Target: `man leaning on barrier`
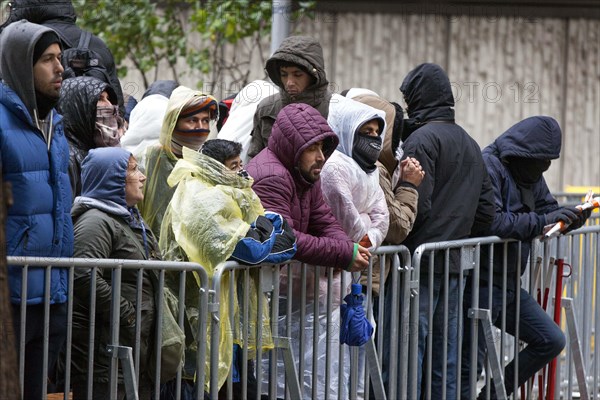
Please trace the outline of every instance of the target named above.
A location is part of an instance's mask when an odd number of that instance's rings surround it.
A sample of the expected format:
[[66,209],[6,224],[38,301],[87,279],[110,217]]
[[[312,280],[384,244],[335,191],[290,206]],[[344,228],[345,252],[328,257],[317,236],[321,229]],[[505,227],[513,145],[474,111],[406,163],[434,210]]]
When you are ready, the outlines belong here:
[[[71,194],[68,173],[69,148],[63,132],[62,117],[54,110],[62,83],[61,47],[58,35],[51,29],[22,20],[11,24],[3,30],[0,36],[0,74],[4,80],[0,84],[0,151],[3,179],[11,183],[14,202],[7,210],[6,229],[6,254],[10,256],[55,257],[71,257],[73,250],[73,229],[70,216]],[[15,331],[18,339],[24,327],[25,346],[21,351],[25,351],[24,382],[24,399],[38,399],[45,397],[43,369],[44,349],[44,302],[49,300],[48,375],[52,376],[54,367],[67,332],[68,271],[63,268],[51,268],[49,286],[45,287],[45,268],[28,268],[26,282],[27,298],[22,298],[22,268],[10,266],[8,272]],[[27,303],[26,314],[19,313],[22,301]]]
[[[412,253],[423,243],[464,239],[477,234],[491,224],[494,214],[492,189],[479,146],[467,132],[455,122],[454,100],[449,79],[445,71],[439,65],[426,63],[418,66],[407,75],[400,88],[407,105],[408,119],[404,121],[403,139],[404,157],[414,157],[419,161],[425,174],[422,182],[418,188],[418,211],[414,226],[404,243]],[[427,376],[423,360],[431,359],[431,398],[451,400],[457,397],[458,361],[458,345],[459,295],[464,283],[460,278],[460,254],[457,250],[449,252],[447,265],[443,253],[425,254],[421,261],[419,284],[419,307],[417,385],[416,391],[420,398],[421,376]],[[429,257],[434,257],[434,266],[431,272],[429,266]],[[447,316],[447,341],[444,332],[444,320]],[[432,325],[429,324],[429,308],[433,310]],[[431,335],[431,348],[427,349],[428,335]],[[427,398],[429,388],[424,385],[423,390]],[[447,266],[448,270],[447,286],[444,277]],[[445,396],[443,385],[446,378]],[[445,348],[448,356],[443,356]],[[433,285],[429,285],[430,277]]]
[[[281,110],[274,124],[267,148],[262,150],[247,166],[248,173],[254,178],[253,189],[259,196],[264,207],[285,217],[292,228],[297,239],[297,251],[294,259],[308,264],[354,271],[361,271],[368,267],[370,252],[348,237],[332,213],[331,209],[324,200],[321,188],[320,176],[322,168],[337,146],[339,140],[326,121],[316,109],[306,104],[290,104]],[[306,273],[312,276],[331,273],[331,268],[319,269],[311,267]],[[284,397],[283,379],[278,379],[278,397]],[[304,389],[312,388],[311,375],[305,375]],[[303,348],[300,354],[306,359],[312,348]],[[308,320],[302,321],[293,318],[295,327],[302,326]],[[289,273],[296,275],[299,268],[290,268]],[[299,357],[299,349],[296,343],[294,350]],[[314,379],[325,379],[323,373]],[[287,290],[280,285],[282,294]],[[298,337],[291,336],[295,343]],[[286,278],[280,281],[284,286]],[[294,285],[301,281],[294,279]],[[333,298],[341,298],[337,293]],[[305,370],[310,367],[305,363]]]
[[[558,158],[561,150],[561,129],[553,117],[537,116],[528,118],[514,125],[483,150],[483,156],[492,181],[496,212],[489,234],[521,241],[519,254],[519,243],[509,243],[506,264],[508,286],[505,292],[501,286],[504,261],[502,248],[495,249],[493,265],[489,265],[488,247],[482,249],[479,289],[479,308],[490,309],[493,323],[500,327],[503,295],[506,297],[506,331],[513,335],[517,329],[515,321],[519,321],[519,340],[528,344],[518,355],[518,380],[515,386],[514,377],[515,361],[509,362],[504,371],[504,384],[507,396],[513,393],[514,387],[520,386],[561,352],[565,345],[565,337],[558,326],[525,289],[520,288],[520,276],[516,274],[520,262],[521,274],[525,271],[530,249],[530,241],[542,234],[545,226],[560,221],[570,224],[568,231],[582,227],[591,212],[580,213],[575,207],[559,207],[557,202],[550,193],[542,174],[550,167],[551,161]],[[461,382],[462,398],[467,399],[471,397],[471,389],[469,380],[470,370],[471,344],[470,319],[465,318]],[[477,363],[477,377],[482,372],[486,344],[483,331],[480,326],[478,336]],[[464,295],[464,306],[465,312],[470,308],[472,299],[472,282],[467,282]],[[493,268],[493,282],[488,282],[489,267]],[[517,290],[519,290],[520,310],[516,309]],[[487,301],[491,291],[492,300],[491,308]],[[484,386],[480,396],[484,396],[487,391]],[[492,388],[491,395],[495,399],[496,393]]]

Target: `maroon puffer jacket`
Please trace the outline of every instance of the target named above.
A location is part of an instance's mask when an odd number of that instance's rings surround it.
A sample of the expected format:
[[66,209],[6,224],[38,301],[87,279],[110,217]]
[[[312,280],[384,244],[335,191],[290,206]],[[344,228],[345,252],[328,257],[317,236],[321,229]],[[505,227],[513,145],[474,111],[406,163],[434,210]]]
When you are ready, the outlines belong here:
[[253,189],[260,198],[265,209],[278,213],[285,217],[294,230],[297,240],[297,252],[294,259],[316,265],[345,268],[352,262],[354,244],[344,232],[322,197],[320,180],[313,184],[305,180],[296,167],[303,151],[313,143],[323,140],[323,154],[328,159],[338,145],[338,138],[318,111],[309,105],[297,103],[284,107],[278,115],[273,127],[267,148],[263,149],[247,166],[247,170],[254,179]]

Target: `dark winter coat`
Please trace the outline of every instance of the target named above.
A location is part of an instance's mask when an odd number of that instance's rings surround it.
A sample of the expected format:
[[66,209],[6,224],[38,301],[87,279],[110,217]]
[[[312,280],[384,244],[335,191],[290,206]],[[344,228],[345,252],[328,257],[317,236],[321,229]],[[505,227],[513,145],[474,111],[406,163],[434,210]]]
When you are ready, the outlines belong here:
[[[156,240],[135,209],[128,209],[125,202],[125,181],[130,153],[120,148],[92,149],[82,165],[82,196],[76,199],[72,211],[75,235],[74,258],[145,260],[151,258],[160,258]],[[74,379],[85,379],[87,375],[90,303],[92,269],[75,269],[73,327],[78,334],[73,336],[72,359]],[[111,355],[105,349],[110,342],[110,317],[112,294],[112,269],[99,268],[96,273],[96,285],[94,381],[108,382]],[[153,344],[156,276],[153,271],[144,271],[142,281],[140,356],[140,373],[144,374]],[[134,346],[135,325],[131,321],[136,312],[137,284],[138,270],[123,269],[121,281],[120,334],[119,345]]]
[[[530,240],[541,234],[546,223],[545,214],[558,208],[558,204],[551,194],[543,177],[532,186],[536,209],[531,210],[523,204],[520,191],[506,164],[507,157],[513,156],[543,160],[550,160],[559,158],[561,146],[561,130],[555,119],[545,116],[534,116],[519,122],[510,128],[483,150],[483,157],[492,182],[496,213],[489,233],[504,238],[511,238],[523,241],[521,248],[521,275],[525,269],[530,250]],[[514,277],[518,264],[518,243],[511,243],[508,249],[507,277]],[[494,281],[500,283],[503,265],[502,261],[503,253],[498,247],[494,255]],[[489,269],[487,249],[482,249],[482,264],[481,279],[486,281]]]
[[324,141],[323,152],[327,159],[338,145],[338,138],[317,110],[305,104],[292,104],[282,110],[273,126],[273,132],[269,140],[268,147],[260,152],[247,166],[248,173],[254,178],[253,189],[260,198],[264,208],[282,215],[292,227],[297,239],[297,251],[294,259],[315,265],[346,268],[353,262],[354,244],[343,231],[323,198],[320,181],[311,184],[303,178],[297,167],[301,153],[315,142]]
[[[489,177],[484,164],[478,144],[470,137],[466,131],[454,122],[454,101],[449,80],[445,72],[436,64],[422,64],[409,73],[402,83],[401,89],[407,103],[409,117],[406,130],[409,134],[403,145],[405,157],[414,157],[420,162],[426,175],[418,188],[419,199],[417,216],[412,230],[403,243],[413,252],[420,245],[424,243],[464,239],[481,232],[491,224],[494,216],[493,195]],[[458,272],[459,252],[451,252],[450,272]],[[443,273],[444,256],[440,256],[436,258],[435,273]],[[421,272],[427,271],[422,263]]]
[[[72,198],[67,171],[69,149],[64,134],[61,116],[52,109],[47,118],[53,122],[49,142],[37,126],[33,116],[38,108],[34,89],[33,64],[22,60],[32,59],[35,45],[42,35],[50,29],[24,21],[16,23],[13,28],[4,30],[0,38],[0,65],[5,81],[0,84],[0,153],[3,180],[10,182],[14,203],[7,209],[6,226],[6,254],[10,256],[57,257],[71,257],[73,252],[73,228],[70,216]],[[68,295],[68,270],[63,268],[53,268],[50,277],[50,304],[66,303]],[[45,268],[29,268],[28,275],[27,304],[41,304],[44,300]],[[21,304],[22,267],[8,267],[11,303]]]
[[[77,47],[83,30],[76,25],[76,21],[77,17],[71,0],[13,0],[11,3],[11,9],[9,17],[0,29],[0,31],[10,23],[24,19],[34,23],[46,26],[54,30],[59,36],[63,44],[63,50],[70,48]],[[105,67],[111,86],[117,95],[119,107],[123,115],[124,113],[124,103],[122,89],[118,78],[113,55],[102,39],[92,34],[89,46],[90,49],[97,53],[101,60],[101,64]]]
[[95,78],[83,76],[65,80],[61,88],[61,96],[57,108],[63,116],[65,134],[69,143],[70,150],[69,169],[69,175],[74,198],[81,193],[81,182],[80,178],[82,161],[87,155],[90,149],[98,147],[94,141],[94,136],[97,106],[98,99],[103,91],[107,91],[111,103],[116,104],[116,95],[108,84]]
[[[305,103],[317,109],[323,117],[327,119],[330,99],[332,94],[328,89],[328,82],[326,77],[322,46],[318,41],[310,37],[302,36],[292,36],[285,39],[275,53],[266,62],[266,70],[272,82],[279,88],[280,92],[263,99],[258,106],[254,116],[254,127],[251,133],[252,138],[248,152],[248,157],[254,157],[267,145],[273,124],[280,110],[287,105],[293,103]],[[300,94],[292,96],[285,91],[280,76],[279,66],[282,61],[294,63],[304,68],[314,79],[314,83],[310,85]]]

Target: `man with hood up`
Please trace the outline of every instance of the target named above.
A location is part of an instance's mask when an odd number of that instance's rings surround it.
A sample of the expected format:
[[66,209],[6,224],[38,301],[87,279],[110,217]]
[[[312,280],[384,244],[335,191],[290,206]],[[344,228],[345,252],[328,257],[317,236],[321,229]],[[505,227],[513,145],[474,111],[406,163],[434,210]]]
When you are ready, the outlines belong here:
[[[253,189],[259,197],[264,208],[277,213],[284,217],[292,228],[297,240],[297,251],[293,259],[314,266],[330,267],[321,269],[311,268],[309,280],[319,273],[334,273],[334,285],[340,286],[338,269],[355,272],[368,268],[370,253],[368,249],[352,241],[344,231],[323,198],[320,176],[324,165],[334,151],[339,142],[337,135],[332,131],[325,118],[314,108],[305,104],[290,104],[281,110],[273,126],[273,132],[269,139],[268,147],[261,151],[247,166],[247,171],[254,179]],[[297,346],[293,349],[296,359],[302,356],[305,360],[304,387],[307,392],[314,385],[322,398],[330,388],[325,388],[324,370],[321,363],[315,367],[321,373],[313,378],[310,372],[313,347],[300,350]],[[294,311],[290,317],[293,328],[292,337],[296,340],[301,335],[298,328],[300,311]],[[293,284],[297,285],[300,266],[292,265],[287,272],[294,275]],[[280,285],[280,293],[294,292],[294,288],[286,287],[287,279],[283,278]],[[278,397],[284,397],[285,393],[284,381],[281,377],[278,381]],[[340,293],[332,295],[335,300],[340,298]],[[317,323],[322,325],[326,322],[319,319]],[[330,371],[336,370],[332,362]],[[322,344],[319,340],[319,349],[323,349]],[[281,323],[280,328],[284,329],[285,323]],[[320,301],[324,294],[319,292]],[[305,323],[310,317],[307,312]],[[292,295],[296,300],[301,297]]]
[[119,147],[121,134],[123,127],[123,120],[118,113],[116,92],[106,83],[94,77],[82,76],[69,79],[64,81],[61,90],[61,96],[57,108],[63,116],[65,133],[70,146],[69,174],[74,198],[81,194],[81,163],[91,149],[102,147]]
[[[400,88],[407,105],[408,118],[403,132],[404,157],[413,157],[420,161],[425,176],[417,190],[419,195],[417,216],[413,228],[404,243],[412,253],[422,243],[465,239],[472,235],[476,235],[491,224],[494,216],[493,195],[490,181],[477,143],[454,120],[454,101],[449,80],[444,70],[439,65],[426,63],[418,66],[407,75]],[[459,282],[460,252],[450,251],[448,288],[444,283],[444,253],[435,256],[435,267],[431,271],[425,256],[421,262],[419,292],[419,326],[417,398],[420,398],[422,366],[428,334],[432,334],[432,348],[427,350],[435,355],[443,355],[443,348],[447,346],[447,361],[440,357],[432,357],[432,371],[431,398],[456,399],[458,344],[458,296],[464,282]],[[446,291],[448,296],[448,341],[444,342],[443,325],[437,322],[444,320],[444,298]],[[447,364],[446,391],[444,396],[442,371]],[[428,312],[431,305],[433,312],[434,327],[429,326]],[[433,274],[434,287],[429,287],[429,274]]]
[[254,127],[251,134],[251,140],[248,152],[248,157],[255,157],[267,144],[273,124],[280,110],[288,104],[297,103],[304,103],[316,108],[323,117],[327,118],[330,99],[332,94],[328,89],[328,82],[326,77],[322,46],[318,41],[310,37],[302,36],[292,36],[283,40],[277,51],[267,60],[265,69],[272,82],[281,90],[261,101],[254,116]]
[[[69,148],[63,132],[62,118],[53,108],[58,100],[62,81],[61,49],[59,37],[50,29],[23,20],[14,23],[0,34],[0,72],[4,79],[0,84],[0,153],[3,179],[11,183],[14,204],[8,208],[6,224],[6,250],[8,256],[73,257],[73,229],[70,216],[71,194],[68,173]],[[29,268],[27,278],[27,297],[23,298],[21,293],[22,269],[9,265],[9,284],[16,336],[20,335],[21,321],[26,317],[25,346],[25,374],[24,399],[45,397],[47,377],[43,375],[43,357],[47,350],[48,372],[51,377],[60,350],[66,338],[68,285],[68,270],[61,268],[51,268],[49,287],[45,287],[45,268]],[[44,297],[49,292],[50,321],[48,347],[44,348]],[[26,315],[20,315],[21,302],[27,302]]]
[[214,97],[180,85],[172,93],[168,101],[158,143],[147,147],[145,154],[145,172],[148,177],[148,182],[144,187],[144,199],[138,206],[145,220],[159,239],[163,217],[176,188],[168,185],[167,180],[178,160],[182,158],[182,150],[184,146],[197,152],[209,136],[211,126],[218,117],[218,105]]
[[[516,328],[514,321],[518,318],[519,340],[528,344],[518,355],[518,381],[514,382],[514,361],[510,362],[504,369],[504,385],[508,396],[560,353],[565,345],[565,338],[560,328],[520,284],[519,264],[521,276],[526,269],[532,239],[542,234],[546,225],[562,221],[568,225],[568,231],[582,227],[592,210],[581,213],[576,207],[560,207],[551,194],[542,175],[550,166],[551,161],[559,157],[561,146],[561,130],[556,120],[546,116],[534,116],[519,122],[510,128],[483,150],[483,157],[493,185],[494,201],[496,212],[489,234],[522,241],[508,244],[506,268],[504,265],[504,252],[498,249],[494,252],[493,265],[489,265],[489,247],[482,248],[479,288],[479,307],[491,310],[492,322],[498,326],[503,305],[502,297],[506,296],[506,331],[514,335]],[[475,398],[475,385],[471,385],[469,377],[471,368],[471,350],[472,337],[470,320],[465,320],[461,383],[462,399]],[[477,362],[477,377],[481,373],[485,354],[485,338],[480,328],[478,335]],[[466,310],[470,307],[472,299],[471,282],[467,282],[464,296]],[[506,291],[502,286],[502,278],[505,271],[508,280]],[[515,309],[518,295],[521,309]],[[492,383],[492,399],[497,397]],[[493,282],[488,281],[491,267]],[[488,390],[484,387],[481,392],[484,397]],[[489,306],[490,291],[492,302]]]
[[[84,31],[76,25],[77,16],[71,0],[14,0],[9,3],[10,11],[8,19],[0,28],[0,32],[13,22],[25,19],[33,23],[40,24],[54,30],[59,36],[64,49],[77,47],[81,36]],[[100,65],[105,68],[106,76],[96,77],[109,82],[116,94],[121,115],[124,115],[124,101],[120,82],[117,76],[113,55],[102,39],[92,34],[89,45],[89,49],[97,53],[100,59]]]
[[[323,168],[322,175],[322,184],[324,199],[331,208],[334,215],[350,238],[365,247],[373,250],[381,245],[387,233],[389,225],[389,214],[384,193],[380,186],[376,163],[381,151],[385,132],[385,112],[347,98],[334,94],[335,100],[330,103],[328,123],[339,138],[339,145]],[[362,347],[359,354],[358,379],[358,394],[362,399],[364,392],[364,350]],[[378,265],[373,265],[372,276],[373,285],[379,284],[381,275]],[[353,273],[352,282],[360,282],[361,273]],[[350,367],[346,364],[345,371],[349,378]],[[327,277],[325,277],[323,284],[327,285]],[[346,288],[342,287],[342,293],[346,293]],[[365,283],[367,279],[363,276]]]

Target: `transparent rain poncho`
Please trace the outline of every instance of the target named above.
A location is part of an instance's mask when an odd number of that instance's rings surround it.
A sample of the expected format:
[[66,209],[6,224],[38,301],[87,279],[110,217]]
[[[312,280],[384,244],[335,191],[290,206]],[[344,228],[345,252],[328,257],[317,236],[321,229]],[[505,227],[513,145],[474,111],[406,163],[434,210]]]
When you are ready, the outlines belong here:
[[[244,237],[250,226],[264,210],[257,195],[252,191],[251,186],[253,181],[225,168],[223,164],[209,157],[183,147],[183,158],[178,161],[168,179],[169,185],[177,187],[167,208],[163,222],[160,243],[165,259],[172,260],[187,260],[201,264],[212,278],[218,265],[227,260],[232,254],[238,241]],[[243,343],[239,314],[239,304],[234,290],[234,299],[229,299],[229,274],[225,274],[221,285],[220,306],[221,336],[219,346],[219,387],[226,381],[232,361],[233,342],[248,348],[250,356],[255,347],[256,339],[254,330],[248,329],[249,338],[247,343]],[[273,348],[267,302],[265,298],[263,313],[262,345],[264,349]],[[256,322],[258,291],[255,279],[250,279],[250,291],[249,317]],[[189,297],[198,292],[197,287],[195,291],[189,291],[185,301],[188,306],[197,304],[197,298]],[[229,312],[231,300],[233,303],[235,327],[232,329]],[[188,307],[188,316],[192,316],[192,327],[198,326],[193,320],[197,313],[192,307]],[[207,358],[207,383],[210,369]]]

